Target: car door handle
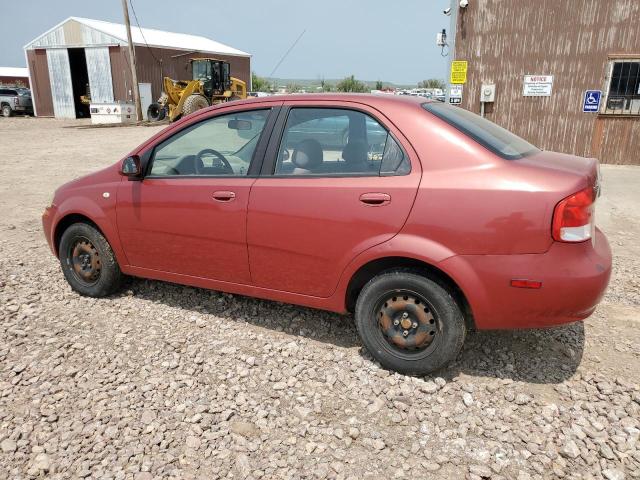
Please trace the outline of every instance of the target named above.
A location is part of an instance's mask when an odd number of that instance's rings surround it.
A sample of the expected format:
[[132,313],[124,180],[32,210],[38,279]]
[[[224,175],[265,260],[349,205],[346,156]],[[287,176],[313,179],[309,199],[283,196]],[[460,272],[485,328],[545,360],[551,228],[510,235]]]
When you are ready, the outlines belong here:
[[213,199],[219,202],[228,202],[233,201],[236,197],[236,196],[235,192],[229,191],[217,191],[213,193]]
[[363,193],[359,198],[360,202],[364,203],[365,205],[374,206],[381,206],[389,204],[391,200],[391,196],[386,193]]

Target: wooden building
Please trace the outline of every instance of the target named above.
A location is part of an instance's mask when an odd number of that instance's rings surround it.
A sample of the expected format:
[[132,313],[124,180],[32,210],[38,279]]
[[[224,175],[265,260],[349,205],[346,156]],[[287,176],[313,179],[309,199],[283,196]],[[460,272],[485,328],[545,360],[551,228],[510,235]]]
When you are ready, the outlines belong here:
[[461,8],[459,0],[451,0],[453,37],[451,59],[468,61],[467,81],[463,86],[462,107],[480,114],[482,86],[495,85],[495,101],[484,104],[486,118],[514,132],[543,149],[599,158],[602,163],[627,164],[640,164],[640,2],[636,0],[546,0],[531,1],[499,0],[469,0],[467,7]]
[[24,87],[29,88],[28,68],[0,67],[0,85],[5,86]]

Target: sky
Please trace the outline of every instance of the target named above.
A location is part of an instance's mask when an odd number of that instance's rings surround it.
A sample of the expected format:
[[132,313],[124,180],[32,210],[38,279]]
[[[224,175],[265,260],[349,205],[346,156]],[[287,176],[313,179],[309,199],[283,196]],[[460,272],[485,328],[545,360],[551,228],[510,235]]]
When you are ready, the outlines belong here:
[[[338,78],[353,75],[362,80],[379,80],[410,85],[426,78],[446,78],[447,60],[435,44],[436,33],[449,26],[449,19],[442,12],[450,0],[410,0],[402,1],[358,0],[326,0],[313,2],[306,0],[249,0],[242,2],[211,0],[191,0],[180,3],[161,0],[131,0],[141,26],[150,28],[205,36],[252,54],[252,70],[262,76],[269,76],[279,60],[302,32],[306,32],[275,73],[274,77],[299,79]],[[121,0],[27,0],[22,2],[10,2],[2,8],[4,18],[20,20],[4,22],[0,34],[0,66],[15,67],[25,66],[23,46],[69,16],[76,16],[123,23]],[[171,6],[166,12],[161,5]],[[136,21],[131,14],[132,25]]]

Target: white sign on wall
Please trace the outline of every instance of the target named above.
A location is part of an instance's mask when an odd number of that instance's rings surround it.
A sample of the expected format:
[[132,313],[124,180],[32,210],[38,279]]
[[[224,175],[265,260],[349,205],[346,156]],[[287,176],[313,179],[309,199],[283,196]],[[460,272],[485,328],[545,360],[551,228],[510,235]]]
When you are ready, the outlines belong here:
[[452,104],[461,104],[463,91],[463,85],[451,85],[449,98],[449,102]]
[[549,75],[524,75],[523,96],[552,96],[553,76]]

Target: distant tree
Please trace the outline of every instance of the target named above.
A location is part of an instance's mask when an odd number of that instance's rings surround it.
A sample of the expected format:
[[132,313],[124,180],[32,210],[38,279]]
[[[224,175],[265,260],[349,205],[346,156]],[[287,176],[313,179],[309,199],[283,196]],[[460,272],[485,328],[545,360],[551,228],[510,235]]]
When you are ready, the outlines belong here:
[[378,90],[382,90],[384,86],[382,81],[378,80],[377,82],[376,80],[375,89]]
[[286,87],[287,91],[290,93],[294,93],[300,90],[300,86],[294,82],[292,82],[286,85]]
[[433,78],[431,79],[424,80],[418,83],[418,88],[425,88],[436,89],[434,88],[441,89],[445,89],[445,85],[446,86],[444,81],[440,79]]
[[353,75],[344,79],[337,83],[336,90],[342,92],[355,92],[360,93],[365,92],[369,89],[366,84],[356,79],[355,79]]
[[258,92],[271,92],[271,85],[269,81],[265,78],[259,76],[252,72],[252,90]]
[[333,89],[333,85],[328,82],[323,78],[325,77],[321,77],[319,80],[321,92],[331,92]]

